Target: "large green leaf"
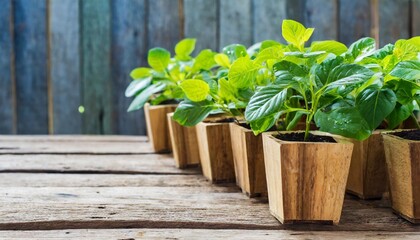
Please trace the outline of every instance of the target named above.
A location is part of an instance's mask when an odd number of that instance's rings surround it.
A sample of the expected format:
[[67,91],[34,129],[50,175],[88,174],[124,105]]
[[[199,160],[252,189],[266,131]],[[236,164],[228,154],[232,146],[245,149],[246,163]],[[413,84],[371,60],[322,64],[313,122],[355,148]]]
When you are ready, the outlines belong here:
[[216,62],[215,63],[214,56],[217,54],[209,49],[204,49],[206,50],[202,50],[197,56],[191,70],[193,72],[197,72],[201,70],[210,70],[211,68],[215,66]]
[[372,130],[376,129],[380,124],[393,110],[396,104],[396,98],[395,94],[392,90],[388,89],[381,89],[373,87],[368,87],[357,96],[356,101],[356,106],[361,115],[366,121]]
[[245,117],[247,121],[251,122],[271,115],[281,111],[284,106],[284,104],[287,99],[288,94],[287,89],[280,86],[272,85],[264,87],[259,91],[254,94],[251,98],[247,107],[245,111]]
[[397,83],[396,90],[395,90],[398,102],[400,102],[402,104],[411,104],[414,99],[414,97],[417,91],[420,90],[420,85],[414,82],[407,81],[403,80],[399,80]]
[[328,76],[327,83],[328,87],[327,87],[326,91],[330,91],[330,90],[340,86],[351,87],[357,84],[360,84],[368,80],[373,76],[374,72],[362,66],[354,64],[342,64],[344,65],[339,65],[333,69]]
[[340,55],[348,50],[346,46],[343,44],[339,42],[332,40],[328,40],[324,41],[318,41],[312,42],[310,49],[313,52],[320,51],[324,51],[330,53],[332,53],[336,55]]
[[190,38],[186,38],[177,43],[175,47],[175,52],[179,60],[189,60],[190,57],[189,57],[192,52],[194,51],[196,42],[196,39]]
[[375,52],[375,41],[374,39],[369,37],[365,37],[365,38],[360,39],[355,42],[351,44],[347,52],[347,55],[351,56],[352,60],[355,62],[361,61],[362,59],[371,55]]
[[395,107],[391,113],[386,117],[386,119],[388,123],[388,129],[393,129],[397,127],[412,114],[414,107],[414,105],[412,104],[405,104],[403,105],[397,102],[396,106]]
[[260,52],[258,54],[255,60],[256,63],[260,64],[270,59],[281,59],[284,55],[283,47],[280,45],[276,45],[266,48]]
[[153,77],[145,77],[143,78],[134,80],[130,83],[125,92],[125,96],[127,97],[131,97],[135,95],[151,84],[152,78]]
[[398,63],[395,67],[390,73],[390,75],[403,79],[408,80],[420,80],[420,61],[413,60],[411,61],[406,61]]
[[260,66],[256,64],[246,56],[247,57],[242,57],[237,59],[232,65],[228,73],[228,77],[229,81],[232,85],[233,86],[237,88],[248,88],[254,85],[255,78],[257,73]]
[[165,49],[161,48],[153,48],[149,50],[148,55],[148,62],[151,67],[157,71],[161,71],[160,72],[164,71],[167,66],[168,66],[170,59],[170,52]]
[[259,119],[250,122],[250,126],[253,131],[254,134],[257,135],[266,131],[273,127],[276,122],[277,122],[280,115],[280,113],[276,113]]
[[371,132],[369,125],[361,115],[357,109],[353,107],[340,107],[326,112],[319,110],[316,112],[314,120],[321,131],[327,132],[359,140],[364,140],[370,136]]
[[180,86],[186,95],[191,101],[198,102],[202,101],[206,99],[210,91],[209,85],[204,81],[202,80],[193,79],[189,79],[181,82]]
[[139,94],[136,96],[130,105],[127,111],[130,112],[142,108],[152,95],[165,89],[166,85],[167,84],[162,83],[159,83],[151,85],[145,89]]
[[179,104],[174,113],[173,118],[176,121],[180,124],[184,126],[193,126],[204,120],[211,112],[214,108],[213,103],[209,101],[195,102],[185,100]]
[[300,23],[293,20],[284,20],[282,24],[282,34],[284,39],[288,42],[294,45],[301,50],[303,50],[303,46],[306,41],[308,41],[312,34],[314,30],[313,28],[306,28]]

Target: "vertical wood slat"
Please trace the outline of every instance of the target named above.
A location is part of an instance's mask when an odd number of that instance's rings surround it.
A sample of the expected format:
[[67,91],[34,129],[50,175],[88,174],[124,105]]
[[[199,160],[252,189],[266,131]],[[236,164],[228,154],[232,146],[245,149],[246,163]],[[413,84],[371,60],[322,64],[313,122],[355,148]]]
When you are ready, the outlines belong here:
[[251,4],[250,0],[220,0],[220,30],[219,49],[221,50],[224,46],[235,43],[240,43],[248,47],[253,44],[252,39],[252,21],[251,17],[252,15]]
[[17,133],[34,134],[48,134],[48,110],[47,77],[47,9],[46,0],[39,0],[35,1],[29,0],[14,0],[14,12],[15,60],[17,111]]
[[15,96],[13,90],[13,75],[12,71],[13,67],[13,40],[12,27],[13,21],[12,8],[12,4],[11,0],[4,0],[0,9],[0,44],[1,48],[0,61],[0,127],[0,134],[10,134],[16,132],[14,114],[14,98]]
[[344,0],[340,0],[339,7],[339,17],[340,15],[339,24],[339,33],[338,40],[342,42],[347,45],[349,45],[353,42],[363,37],[371,36],[371,16],[370,18],[371,6],[370,1],[362,0],[350,0],[352,1]]
[[49,20],[50,30],[49,34],[50,42],[50,73],[53,110],[51,114],[53,115],[53,134],[78,134],[82,133],[82,117],[77,108],[81,105],[81,96],[80,92],[81,88],[80,63],[80,38],[79,15],[79,2],[72,0],[49,0],[50,4],[49,9],[50,15]]
[[394,43],[397,39],[409,37],[409,12],[410,0],[401,0],[397,1],[391,0],[378,0],[379,28],[379,46],[381,47],[389,43]]
[[120,0],[111,2],[112,16],[112,54],[111,63],[113,87],[113,96],[114,100],[113,105],[114,127],[114,132],[127,135],[146,135],[146,129],[144,119],[144,111],[139,111],[127,113],[127,109],[132,99],[126,98],[124,94],[125,89],[131,80],[129,75],[130,71],[136,67],[147,65],[146,57],[147,55],[146,43],[144,40],[146,39],[145,18],[146,14],[145,9],[145,0]]
[[253,42],[259,42],[265,40],[270,39],[278,41],[284,41],[282,37],[281,28],[282,21],[287,18],[287,0],[266,0],[262,1],[258,0],[252,0],[252,6],[254,13],[252,19],[253,22],[252,25]]
[[83,132],[90,134],[112,134],[112,114],[111,83],[110,79],[111,73],[110,69],[111,43],[110,0],[90,0],[88,1],[81,1],[82,17],[81,25],[82,31],[82,81],[83,103],[85,110],[83,117]]
[[147,22],[147,35],[148,49],[155,47],[162,47],[174,53],[174,45],[182,38],[180,29],[181,29],[179,10],[179,0],[147,0],[147,6],[148,4],[147,13],[148,17]]
[[412,12],[411,17],[412,15],[411,22],[411,28],[412,26],[411,33],[411,37],[418,36],[420,36],[420,0],[412,0]]
[[304,14],[304,21],[306,26],[315,28],[314,34],[311,38],[311,41],[324,40],[330,39],[332,40],[337,39],[338,35],[338,26],[339,22],[338,15],[338,0],[306,0]]
[[200,0],[184,0],[184,15],[185,19],[184,24],[184,29],[185,37],[191,37],[197,39],[195,55],[201,50],[206,49],[216,50],[219,48],[217,40],[218,38],[218,4],[216,4],[216,1]]

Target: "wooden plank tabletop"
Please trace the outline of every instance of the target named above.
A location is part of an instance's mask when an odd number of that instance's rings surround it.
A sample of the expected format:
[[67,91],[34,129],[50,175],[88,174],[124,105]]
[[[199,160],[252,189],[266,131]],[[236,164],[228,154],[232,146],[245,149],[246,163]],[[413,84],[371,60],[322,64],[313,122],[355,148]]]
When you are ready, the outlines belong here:
[[[352,239],[420,239],[420,226],[411,224],[392,213],[387,199],[372,201],[360,201],[350,196],[346,196],[341,222],[338,226],[306,224],[300,225],[282,225],[269,213],[267,199],[249,199],[233,184],[213,185],[206,181],[198,169],[179,170],[175,168],[174,161],[169,154],[152,154],[150,145],[144,137],[52,136],[0,136],[0,162],[0,239],[38,239],[42,238],[55,239],[157,239],[168,238],[195,239],[207,236],[218,239],[277,239],[281,238],[294,239],[335,239],[339,238]],[[4,151],[4,145],[10,149]]]

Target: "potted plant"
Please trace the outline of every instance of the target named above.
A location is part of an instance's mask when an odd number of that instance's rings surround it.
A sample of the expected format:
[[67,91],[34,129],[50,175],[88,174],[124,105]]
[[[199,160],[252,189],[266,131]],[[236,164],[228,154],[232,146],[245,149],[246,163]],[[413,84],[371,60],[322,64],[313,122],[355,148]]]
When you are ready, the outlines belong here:
[[420,180],[420,126],[413,112],[413,110],[420,105],[420,61],[419,57],[420,43],[420,38],[416,37],[408,40],[400,40],[396,44],[396,48],[398,43],[403,51],[398,52],[390,57],[393,60],[400,60],[390,72],[388,77],[389,87],[395,91],[397,96],[398,102],[393,112],[389,117],[389,120],[396,125],[411,116],[413,119],[417,129],[407,130],[400,130],[389,132],[383,134],[387,167],[389,178],[389,185],[392,208],[398,214],[412,223],[420,223],[420,192],[417,185]]
[[[366,67],[345,61],[345,55],[356,49],[346,49],[343,44],[333,41],[325,41],[312,44],[310,48],[305,48],[304,43],[312,36],[313,29],[305,27],[299,23],[291,20],[284,20],[282,26],[282,35],[290,44],[289,51],[284,53],[286,57],[282,61],[275,63],[273,67],[276,78],[274,83],[261,88],[251,98],[245,112],[245,117],[255,132],[265,132],[282,116],[292,119],[288,124],[289,130],[305,115],[306,124],[305,131],[291,132],[268,132],[263,134],[264,156],[270,209],[271,213],[283,223],[291,223],[300,221],[338,223],[341,214],[353,145],[346,137],[362,140],[370,136],[377,122],[381,122],[387,115],[375,111],[375,119],[370,118],[372,111],[367,112],[366,109],[375,109],[377,102],[371,100],[376,96],[382,105],[389,101],[388,91],[376,83],[377,76]],[[309,131],[313,119],[321,131]]]

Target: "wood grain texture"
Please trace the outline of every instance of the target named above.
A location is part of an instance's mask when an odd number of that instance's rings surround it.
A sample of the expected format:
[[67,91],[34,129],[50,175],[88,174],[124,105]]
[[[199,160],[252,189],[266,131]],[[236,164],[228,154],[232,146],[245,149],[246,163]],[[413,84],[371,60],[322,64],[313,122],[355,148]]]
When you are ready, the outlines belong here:
[[48,134],[48,108],[47,75],[47,9],[46,0],[33,1],[31,0],[17,0],[13,1],[14,11],[14,38],[16,87],[17,121],[17,133],[22,134]]
[[91,0],[89,1],[81,1],[81,14],[82,44],[82,92],[83,104],[85,111],[83,114],[83,133],[94,134],[112,134],[112,126],[113,122],[112,115],[112,107],[113,101],[111,93],[111,18],[110,0]]
[[16,133],[15,118],[15,110],[14,103],[15,99],[14,84],[14,65],[13,32],[13,21],[12,0],[7,0],[2,2],[2,6],[0,9],[0,30],[0,44],[2,53],[0,55],[0,108],[0,134],[9,134]]
[[184,31],[185,37],[193,38],[197,38],[195,54],[204,49],[211,49],[214,51],[219,48],[217,38],[218,40],[218,5],[216,1],[200,0],[184,0],[184,15],[185,19],[184,24]]
[[220,11],[219,22],[220,30],[219,49],[221,50],[224,46],[236,43],[240,43],[248,47],[253,44],[252,33],[252,19],[251,0],[233,0],[225,1],[221,0],[220,3]]
[[183,169],[189,167],[193,167],[197,166],[200,162],[199,148],[198,147],[197,132],[195,127],[185,127],[176,122],[173,118],[173,113],[167,113],[168,120],[168,124],[170,135],[171,142],[172,146],[173,155],[175,162],[176,167]]
[[304,19],[305,26],[315,28],[314,33],[310,40],[312,41],[325,40],[331,39],[332,40],[336,40],[338,37],[338,26],[339,22],[338,15],[338,0],[310,0],[305,2]]
[[383,134],[386,160],[389,176],[390,192],[392,207],[395,211],[403,217],[411,222],[416,223],[420,223],[420,191],[418,188],[418,183],[420,180],[420,172],[419,168],[420,164],[420,157],[419,142],[407,140],[405,140],[390,134]]
[[379,131],[375,131],[369,138],[363,141],[352,140],[354,146],[346,188],[347,192],[354,194],[363,199],[370,199],[381,198],[384,192],[386,192],[388,184],[384,149],[382,137]]
[[123,94],[131,79],[129,74],[133,68],[147,65],[146,58],[147,51],[146,47],[146,17],[145,0],[124,0],[120,1],[111,1],[112,29],[112,44],[111,55],[112,85],[113,105],[112,114],[114,119],[113,126],[113,133],[129,135],[146,135],[146,127],[143,111],[127,112],[128,107],[133,99],[126,98]]
[[50,45],[50,71],[52,98],[53,109],[52,113],[53,123],[53,133],[58,134],[78,134],[82,133],[82,116],[77,109],[82,105],[80,63],[80,30],[79,19],[80,15],[79,2],[72,0],[50,0],[49,11],[49,23],[50,29],[49,33]]
[[162,47],[174,53],[174,48],[176,43],[182,38],[180,29],[181,29],[179,10],[179,1],[167,0],[146,0],[148,8],[147,9],[148,13],[147,26],[147,48],[149,49],[155,47]]
[[169,238],[184,239],[200,239],[204,236],[212,236],[213,239],[229,239],[233,240],[252,239],[261,239],[272,240],[283,239],[296,240],[315,239],[334,240],[338,239],[357,240],[361,239],[370,240],[374,240],[378,239],[389,240],[398,239],[415,240],[420,237],[420,233],[412,232],[403,232],[399,233],[387,232],[363,231],[345,231],[337,232],[315,231],[301,231],[279,230],[241,230],[223,229],[219,230],[211,229],[152,229],[102,229],[98,230],[92,229],[73,229],[61,230],[39,231],[2,231],[1,235],[8,239],[37,239],[41,238],[52,239],[89,239],[93,240],[114,239],[165,239]]
[[172,148],[170,136],[168,123],[167,114],[173,112],[177,105],[174,104],[150,106],[147,102],[144,108],[145,117],[146,121],[147,131],[150,143],[151,143],[155,152],[168,152],[172,151]]
[[235,182],[235,175],[232,151],[229,123],[212,123],[202,122],[196,125],[201,165],[203,174],[206,178],[215,183],[226,182]]
[[281,30],[281,26],[283,19],[287,19],[287,0],[266,0],[264,1],[252,0],[252,9],[253,13],[252,24],[253,28],[252,29],[253,42],[259,42],[265,40],[270,39],[278,41],[283,41]]
[[262,135],[255,136],[252,131],[235,123],[230,123],[230,130],[232,145],[232,149],[235,172],[236,179],[236,183],[242,190],[246,194],[251,197],[263,195],[263,196],[267,196],[267,187],[264,161],[264,157],[262,139]]
[[411,7],[412,15],[411,22],[412,26],[411,33],[411,37],[418,36],[420,35],[420,1],[418,0],[412,0],[412,9]]
[[338,25],[339,29],[338,40],[348,46],[352,43],[361,38],[371,36],[371,6],[370,1],[362,0],[352,0],[350,1],[339,1],[339,21]]
[[15,172],[28,173],[32,172],[41,173],[68,173],[81,174],[85,173],[106,174],[165,174],[169,175],[174,174],[200,174],[196,169],[181,170],[174,167],[173,159],[168,155],[157,155],[153,154],[147,155],[90,155],[86,154],[74,155],[57,155],[39,154],[37,155],[0,155],[0,172],[5,172],[10,173]]
[[338,224],[341,215],[352,151],[353,144],[338,137],[334,137],[337,143],[322,143],[290,142],[280,140],[274,137],[275,132],[269,132],[263,135],[264,154],[268,191],[270,211],[273,215],[283,223],[308,222],[318,222]]
[[379,46],[381,47],[389,43],[395,43],[396,40],[409,37],[409,0],[402,0],[398,1],[388,0],[380,0],[378,3],[379,25]]

